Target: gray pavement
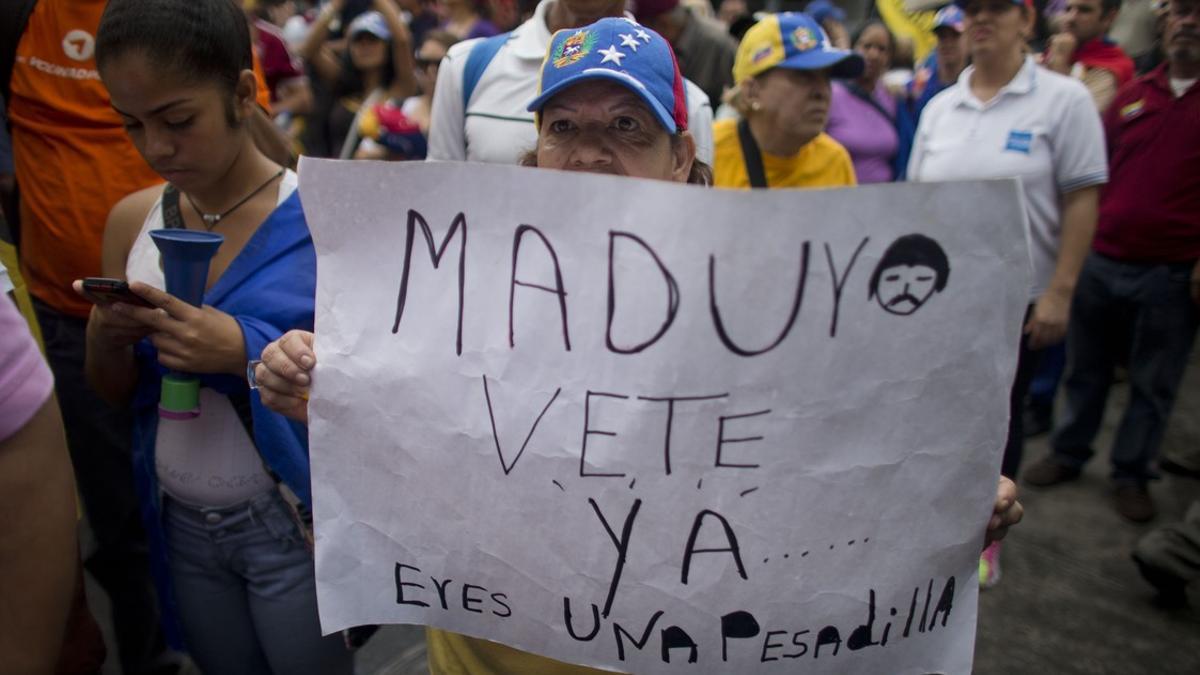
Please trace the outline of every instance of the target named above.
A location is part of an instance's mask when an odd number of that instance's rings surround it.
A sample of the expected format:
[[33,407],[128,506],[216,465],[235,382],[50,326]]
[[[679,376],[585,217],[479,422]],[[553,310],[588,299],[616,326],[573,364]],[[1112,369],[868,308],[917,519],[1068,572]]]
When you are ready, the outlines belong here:
[[[1161,513],[1153,523],[1138,526],[1125,521],[1113,511],[1108,473],[1107,452],[1113,429],[1127,397],[1127,388],[1118,386],[1110,401],[1103,431],[1095,447],[1099,451],[1079,481],[1047,489],[1019,486],[1027,518],[1007,537],[1002,554],[1002,580],[996,588],[982,592],[976,651],[976,674],[985,675],[1008,673],[1200,675],[1200,589],[1196,583],[1189,589],[1191,609],[1167,611],[1152,606],[1153,590],[1142,580],[1128,556],[1138,538],[1158,525],[1181,519],[1190,501],[1200,498],[1200,481],[1168,475],[1150,487]],[[1162,451],[1166,456],[1200,455],[1200,356],[1195,349]],[[1028,444],[1025,462],[1035,461],[1048,451],[1045,437]]]
[[[1119,386],[1112,397],[1105,427],[1096,447],[1101,451],[1079,481],[1042,491],[1021,484],[1021,499],[1026,508],[1026,519],[1006,539],[1002,555],[1002,580],[996,588],[982,592],[974,672],[979,675],[1035,674],[1088,675],[1200,675],[1200,588],[1190,588],[1191,608],[1167,611],[1153,606],[1151,589],[1140,578],[1128,555],[1137,539],[1156,525],[1180,519],[1190,500],[1200,499],[1200,481],[1167,475],[1152,487],[1161,514],[1151,525],[1135,526],[1121,519],[1112,508],[1107,475],[1107,450],[1113,427],[1125,398],[1125,389]],[[388,626],[358,653],[358,675],[426,675],[423,629],[409,626]],[[1165,454],[1200,454],[1200,354],[1194,353],[1164,448]],[[1045,455],[1047,445],[1045,437],[1031,441],[1026,450],[1026,463]],[[108,610],[105,601],[92,586],[88,594],[99,617]],[[117,673],[111,657],[104,674]]]

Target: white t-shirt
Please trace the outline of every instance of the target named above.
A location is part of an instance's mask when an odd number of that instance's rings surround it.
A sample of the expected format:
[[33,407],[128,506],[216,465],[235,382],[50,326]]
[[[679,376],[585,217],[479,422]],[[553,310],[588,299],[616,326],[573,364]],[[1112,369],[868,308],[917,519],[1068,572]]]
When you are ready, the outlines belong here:
[[[532,17],[513,31],[511,39],[497,52],[477,84],[464,118],[463,101],[463,77],[469,53],[478,41],[470,40],[452,46],[440,67],[432,107],[427,159],[516,164],[525,153],[535,148],[537,137],[533,114],[525,109],[536,96],[541,67],[552,37],[546,23],[547,10],[554,0],[542,0]],[[685,80],[690,131],[696,143],[697,158],[711,165],[713,154],[712,131],[712,112],[708,98],[696,84]]]
[[1107,182],[1108,173],[1104,135],[1101,120],[1086,88],[1076,80],[1038,67],[1030,56],[1014,78],[989,102],[979,101],[970,91],[969,83],[975,67],[967,67],[955,84],[933,98],[921,116],[908,169],[910,181],[939,181],[1018,177],[1024,193],[1028,242],[1033,275],[1030,299],[1036,299],[1045,291],[1056,266],[1061,230],[1061,194]]
[[1171,77],[1170,80],[1170,85],[1176,98],[1182,97],[1197,82],[1197,78],[1185,79]]
[[[266,471],[262,459],[229,398],[204,386],[200,391],[201,415],[195,419],[180,421],[160,419],[155,440],[156,469],[160,487],[176,500],[198,507],[224,507],[237,504],[274,487],[274,481]],[[164,227],[161,197],[151,209],[127,257],[126,274],[129,280],[141,281],[160,289],[166,288],[158,250],[149,235],[150,230]],[[298,187],[298,176],[289,169],[280,181],[277,204],[287,199]]]

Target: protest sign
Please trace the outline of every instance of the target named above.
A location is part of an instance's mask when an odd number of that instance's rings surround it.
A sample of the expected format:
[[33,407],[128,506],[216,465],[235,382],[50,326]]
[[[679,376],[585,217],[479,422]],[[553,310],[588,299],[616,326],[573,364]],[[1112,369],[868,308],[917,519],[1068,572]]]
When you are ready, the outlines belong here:
[[968,673],[972,658],[977,600],[976,565],[995,493],[1019,333],[1029,285],[1019,192],[1015,181],[876,186],[845,190],[729,191],[615,177],[485,165],[342,163],[305,159],[300,189],[318,253],[317,357],[310,408],[318,596],[325,631],[366,623],[417,623],[481,637],[574,663],[635,672]]

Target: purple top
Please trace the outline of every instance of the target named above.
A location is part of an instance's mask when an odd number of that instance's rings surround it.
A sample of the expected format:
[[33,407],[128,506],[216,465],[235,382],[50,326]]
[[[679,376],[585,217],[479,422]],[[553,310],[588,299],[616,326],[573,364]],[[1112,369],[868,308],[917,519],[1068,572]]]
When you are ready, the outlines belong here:
[[6,294],[0,294],[0,440],[7,439],[27,424],[48,399],[53,387],[52,375],[29,331],[28,326],[12,301]]
[[[464,40],[470,39],[491,37],[501,32],[497,26],[487,19],[480,18],[472,26],[470,31],[464,38]],[[439,27],[445,29],[448,24],[444,23]]]
[[881,81],[871,96],[890,115],[889,119],[873,106],[849,91],[844,83],[834,80],[832,87],[832,98],[826,132],[844,146],[851,156],[858,182],[862,184],[893,181],[894,176],[892,163],[899,147],[899,138],[895,128],[896,102]]

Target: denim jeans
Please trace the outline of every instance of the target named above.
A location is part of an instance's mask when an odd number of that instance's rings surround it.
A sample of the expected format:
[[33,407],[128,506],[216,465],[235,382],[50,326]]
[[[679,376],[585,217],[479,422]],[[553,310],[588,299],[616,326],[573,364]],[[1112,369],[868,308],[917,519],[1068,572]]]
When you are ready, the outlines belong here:
[[1065,414],[1052,439],[1056,460],[1080,469],[1094,453],[1091,445],[1101,424],[1115,364],[1128,359],[1130,401],[1118,426],[1112,449],[1113,479],[1122,484],[1142,484],[1154,475],[1151,466],[1156,458],[1200,320],[1200,313],[1191,299],[1189,286],[1193,263],[1149,264],[1121,262],[1093,252],[1087,259],[1077,283],[1068,334],[1068,363],[1064,389],[1066,396]]
[[[1028,335],[1022,332],[1018,353],[1018,362],[1013,384],[1010,390],[1010,408],[1009,427],[1002,461],[1001,474],[1015,481],[1021,465],[1024,448],[1024,436],[1023,419],[1024,401],[1046,350],[1031,348]],[[1033,310],[1033,305],[1029,305],[1022,320],[1022,327],[1028,322]]]
[[353,653],[346,649],[340,633],[322,638],[318,621],[313,560],[298,526],[277,490],[272,489],[239,505],[225,508],[195,508],[163,496],[164,519],[167,534],[170,568],[188,650],[205,674],[348,675],[353,671]]

